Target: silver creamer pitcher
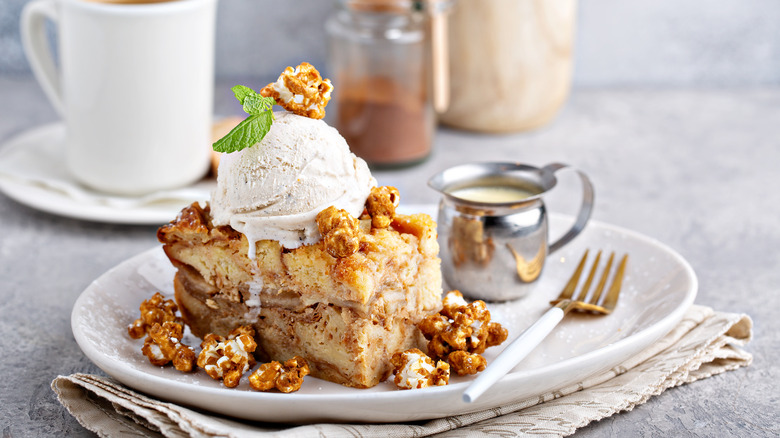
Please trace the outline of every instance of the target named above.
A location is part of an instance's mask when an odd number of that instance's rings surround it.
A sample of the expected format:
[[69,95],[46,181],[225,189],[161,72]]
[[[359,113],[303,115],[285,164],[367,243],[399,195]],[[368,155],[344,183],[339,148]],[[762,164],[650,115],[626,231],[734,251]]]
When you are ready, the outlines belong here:
[[[438,229],[443,276],[449,287],[459,290],[472,298],[496,301],[522,298],[530,291],[530,285],[540,276],[547,255],[564,246],[580,233],[590,218],[594,199],[594,189],[586,174],[565,164],[555,163],[540,168],[518,163],[474,163],[452,167],[432,177],[427,184],[442,194],[438,215]],[[548,216],[542,197],[557,184],[555,173],[562,169],[570,169],[578,172],[583,190],[582,203],[573,226],[556,241],[548,244]]]

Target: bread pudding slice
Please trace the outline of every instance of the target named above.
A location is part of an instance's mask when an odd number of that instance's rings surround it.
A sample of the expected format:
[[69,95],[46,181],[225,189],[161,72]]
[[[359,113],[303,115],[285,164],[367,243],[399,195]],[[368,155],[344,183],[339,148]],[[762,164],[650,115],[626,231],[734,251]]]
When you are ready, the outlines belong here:
[[313,376],[349,386],[363,388],[371,387],[386,379],[392,371],[390,360],[394,353],[413,348],[425,349],[426,342],[416,325],[426,316],[440,310],[442,289],[435,223],[428,215],[396,215],[387,228],[372,228],[371,217],[359,220],[362,233],[359,251],[346,257],[335,258],[325,249],[323,241],[293,249],[283,248],[277,241],[263,240],[256,242],[255,258],[250,258],[247,237],[228,226],[213,226],[209,208],[195,203],[181,211],[176,219],[158,230],[158,237],[168,257],[178,270],[174,280],[176,300],[185,321],[195,335],[202,337],[209,333],[225,335],[237,326],[249,324],[255,328],[260,360],[287,360],[297,355],[307,359]]

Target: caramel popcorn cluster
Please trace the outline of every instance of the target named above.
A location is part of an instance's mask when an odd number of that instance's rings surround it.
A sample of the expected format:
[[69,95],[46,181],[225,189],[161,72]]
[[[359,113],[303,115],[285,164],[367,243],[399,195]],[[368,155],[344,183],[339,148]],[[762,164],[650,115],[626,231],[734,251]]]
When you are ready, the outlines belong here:
[[[191,372],[196,364],[215,380],[222,380],[224,385],[229,388],[237,387],[241,378],[255,363],[253,354],[258,347],[254,339],[255,331],[249,326],[242,326],[231,331],[227,338],[214,334],[206,334],[201,345],[200,354],[196,355],[193,349],[182,342],[184,327],[176,313],[179,309],[173,300],[167,300],[158,292],[151,298],[142,302],[140,308],[142,316],[128,327],[128,334],[135,340],[147,335],[141,350],[154,366],[164,366],[170,363],[180,372]],[[264,392],[275,388],[284,393],[296,391],[301,387],[304,377],[310,373],[310,368],[304,358],[297,356],[283,363],[275,361],[263,364],[249,376],[250,387]]]
[[[330,206],[320,212],[316,217],[319,232],[322,236],[326,251],[333,257],[338,258],[348,257],[360,249],[363,233],[361,232],[360,221],[352,216],[345,210],[339,209],[334,206]],[[386,228],[391,224],[395,216],[395,210],[399,203],[400,199],[399,191],[394,187],[390,186],[373,187],[365,205],[365,212],[360,219],[371,219],[371,226],[375,228]]]
[[275,361],[263,364],[249,376],[249,383],[252,388],[259,391],[268,391],[275,388],[282,392],[287,393],[299,390],[303,382],[304,376],[308,375],[310,371],[308,364],[301,356],[296,356],[282,363]]
[[507,337],[507,330],[498,323],[490,321],[490,314],[484,301],[478,300],[467,304],[460,291],[450,291],[443,300],[443,309],[437,314],[431,315],[424,319],[418,326],[425,337],[429,340],[428,347],[429,353],[433,358],[445,360],[449,363],[454,371],[460,375],[474,374],[485,369],[486,361],[481,355],[489,347],[501,344]]
[[338,258],[346,257],[358,251],[360,244],[360,236],[359,221],[350,215],[347,211],[331,206],[320,212],[316,217],[316,220],[320,234],[322,235],[326,250],[332,256]]
[[397,387],[404,389],[416,389],[434,386],[443,386],[448,384],[450,373],[450,364],[440,360],[434,365],[432,359],[420,350],[416,348],[394,354],[390,361],[395,371],[394,381]]
[[[392,359],[396,385],[402,389],[411,389],[437,385],[445,385],[449,382],[450,369],[461,376],[475,374],[486,369],[486,359],[481,355],[488,347],[498,345],[507,339],[507,331],[500,324],[490,321],[490,315],[484,302],[479,300],[468,304],[459,291],[449,291],[442,301],[443,307],[439,313],[429,316],[419,323],[418,327],[429,342],[428,346],[429,356],[418,349],[412,349],[394,355]],[[433,360],[438,360],[435,367]]]
[[400,201],[400,196],[399,192],[395,187],[389,186],[373,187],[366,202],[366,209],[372,220],[372,226],[375,228],[386,228],[391,224],[394,217],[396,208]]
[[142,353],[146,356],[153,365],[162,366],[172,363],[177,370],[184,372],[188,372],[192,370],[195,359],[195,354],[192,348],[182,343],[183,325],[181,318],[176,315],[178,308],[173,300],[165,300],[162,294],[157,292],[149,299],[142,302],[139,308],[141,316],[128,326],[128,335],[134,339],[140,339],[146,335],[142,349]]
[[183,329],[182,325],[174,322],[166,321],[161,325],[155,322],[152,326],[142,348],[142,353],[147,356],[152,364],[158,366],[164,366],[172,362],[176,370],[183,372],[188,372],[192,371],[196,358],[196,356],[192,348],[182,343]]
[[181,319],[175,315],[179,309],[173,300],[165,300],[162,294],[157,292],[149,299],[142,302],[140,306],[141,316],[128,326],[128,334],[134,339],[139,339],[146,335],[151,327],[155,324],[162,324],[166,322],[173,322],[181,324]]
[[273,97],[278,104],[287,110],[299,115],[315,119],[322,119],[325,115],[325,107],[330,100],[333,87],[329,79],[322,79],[321,75],[311,64],[304,62],[295,68],[287,67],[282,73],[276,82],[269,84],[259,92],[263,97]]
[[254,339],[254,330],[248,326],[242,326],[231,331],[227,338],[213,334],[206,335],[201,344],[202,349],[197,360],[198,367],[203,368],[209,376],[216,380],[222,379],[223,383],[226,387],[232,388],[237,386],[243,374],[251,368],[255,362],[252,354],[255,350],[257,345]]

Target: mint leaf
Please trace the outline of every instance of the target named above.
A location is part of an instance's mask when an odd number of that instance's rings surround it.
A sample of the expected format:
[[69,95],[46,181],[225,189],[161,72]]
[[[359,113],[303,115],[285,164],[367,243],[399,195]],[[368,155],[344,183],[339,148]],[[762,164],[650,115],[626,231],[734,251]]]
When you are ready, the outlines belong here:
[[237,85],[231,88],[235,96],[242,105],[243,105],[246,97],[250,95],[258,95],[255,91],[248,87],[241,85]]
[[270,110],[275,103],[275,100],[271,97],[264,97],[260,95],[254,94],[256,95],[248,95],[244,98],[243,103],[243,108],[246,113],[253,115],[258,115],[263,112]]
[[236,152],[253,145],[261,141],[270,129],[273,119],[273,112],[266,111],[257,115],[251,115],[241,122],[226,135],[213,144],[213,149],[218,152],[229,153]]
[[213,144],[213,149],[218,152],[229,153],[239,151],[256,143],[265,135],[258,123],[259,115],[248,117],[240,123],[226,135]]
[[242,104],[244,111],[250,115],[235,127],[226,135],[213,144],[213,151],[227,153],[236,152],[251,146],[261,141],[269,131],[274,119],[272,110],[275,100],[271,97],[263,97],[247,86],[237,85],[231,88],[237,100]]
[[252,145],[262,140],[267,133],[269,132],[274,119],[273,111],[268,110],[260,113],[255,123],[256,123],[262,134],[259,139],[252,143]]

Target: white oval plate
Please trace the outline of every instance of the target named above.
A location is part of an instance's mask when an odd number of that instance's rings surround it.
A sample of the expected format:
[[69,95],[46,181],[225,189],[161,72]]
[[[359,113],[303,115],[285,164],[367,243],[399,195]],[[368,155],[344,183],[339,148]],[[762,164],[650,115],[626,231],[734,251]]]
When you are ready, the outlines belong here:
[[[475,402],[467,405],[460,397],[472,378],[454,377],[448,386],[408,391],[397,390],[389,380],[371,389],[353,389],[308,376],[300,391],[288,394],[252,391],[244,377],[239,387],[229,390],[200,370],[184,375],[171,367],[155,367],[140,353],[142,341],[130,339],[125,328],[139,315],[138,305],[157,291],[172,297],[172,279],[175,271],[159,247],[135,256],[103,274],[84,291],[75,304],[72,315],[72,330],[81,349],[100,368],[126,385],[164,400],[244,419],[274,422],[394,422],[430,419],[482,410],[531,397],[576,383],[596,373],[608,370],[641,351],[670,331],[693,302],[697,291],[697,279],[689,264],[669,247],[643,235],[603,223],[591,222],[580,236],[550,259],[531,297],[512,302],[488,304],[493,318],[508,328],[510,341],[542,314],[570,276],[585,247],[631,254],[618,308],[610,316],[569,315],[538,348],[509,374]],[[551,229],[562,230],[571,222],[567,217],[551,216]],[[500,351],[501,346],[487,350],[488,364]],[[188,344],[196,347],[200,342],[188,334],[184,337]]]

